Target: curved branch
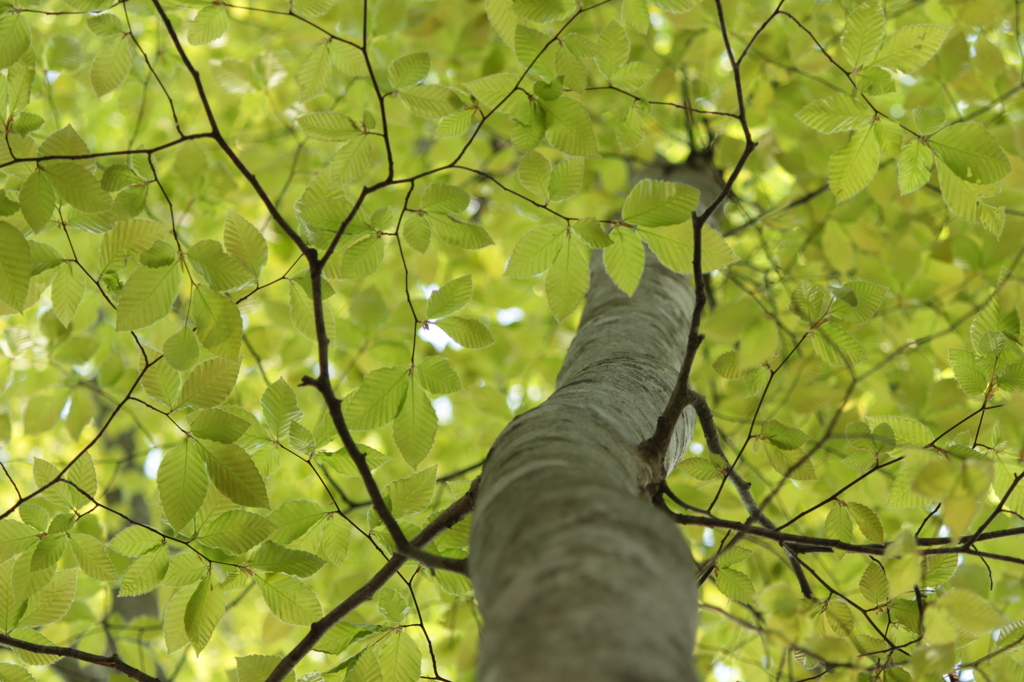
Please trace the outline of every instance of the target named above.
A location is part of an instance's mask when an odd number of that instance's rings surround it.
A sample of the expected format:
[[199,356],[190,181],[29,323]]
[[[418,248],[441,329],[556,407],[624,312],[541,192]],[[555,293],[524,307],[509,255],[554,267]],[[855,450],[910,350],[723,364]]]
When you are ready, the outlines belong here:
[[140,682],[162,682],[158,678],[151,676],[140,670],[126,663],[115,654],[111,656],[102,656],[78,650],[73,648],[38,644],[22,640],[0,633],[0,643],[13,648],[40,654],[71,658],[85,662],[109,668]]

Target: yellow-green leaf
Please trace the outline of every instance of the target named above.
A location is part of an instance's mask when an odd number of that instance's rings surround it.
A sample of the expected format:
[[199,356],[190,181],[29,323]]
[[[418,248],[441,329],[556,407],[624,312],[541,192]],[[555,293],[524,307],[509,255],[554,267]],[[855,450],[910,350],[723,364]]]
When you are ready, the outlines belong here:
[[124,286],[117,312],[116,330],[123,331],[140,329],[155,323],[168,315],[171,305],[177,296],[180,279],[180,267],[177,263],[159,268],[150,268],[142,266],[134,271]]

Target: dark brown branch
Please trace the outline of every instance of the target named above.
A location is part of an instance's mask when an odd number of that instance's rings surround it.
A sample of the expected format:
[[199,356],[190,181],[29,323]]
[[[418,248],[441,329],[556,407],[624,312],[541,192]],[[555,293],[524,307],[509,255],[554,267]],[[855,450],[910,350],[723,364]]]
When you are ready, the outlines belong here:
[[0,643],[13,648],[40,654],[71,658],[115,670],[139,682],[161,682],[158,678],[151,676],[121,660],[116,654],[109,656],[102,656],[67,647],[42,645],[22,640],[0,633]]
[[[316,643],[335,625],[356,607],[372,598],[381,587],[403,566],[407,559],[405,556],[395,555],[369,580],[325,616],[311,625],[308,633],[283,659],[264,682],[281,682],[285,677],[313,648]],[[469,491],[437,516],[417,535],[409,542],[417,548],[423,546],[443,531],[449,529],[471,512],[474,506],[479,482],[479,477],[473,483]]]

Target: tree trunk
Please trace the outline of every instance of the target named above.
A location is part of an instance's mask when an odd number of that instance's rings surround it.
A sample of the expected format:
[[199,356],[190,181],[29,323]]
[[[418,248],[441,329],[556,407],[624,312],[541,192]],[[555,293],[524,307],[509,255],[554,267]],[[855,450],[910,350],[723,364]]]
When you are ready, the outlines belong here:
[[[687,279],[665,268],[649,253],[643,279],[631,299],[610,281],[596,255],[591,264],[591,284],[581,325],[559,375],[555,392],[544,404],[516,418],[497,439],[487,459],[475,510],[470,549],[470,570],[485,625],[480,639],[479,682],[531,681],[536,682],[697,682],[691,656],[698,613],[693,564],[689,549],[679,529],[642,494],[646,485],[659,481],[661,472],[641,457],[637,446],[652,434],[681,368],[695,298]],[[686,450],[693,432],[694,412],[688,407],[674,432],[664,465],[669,472]]]

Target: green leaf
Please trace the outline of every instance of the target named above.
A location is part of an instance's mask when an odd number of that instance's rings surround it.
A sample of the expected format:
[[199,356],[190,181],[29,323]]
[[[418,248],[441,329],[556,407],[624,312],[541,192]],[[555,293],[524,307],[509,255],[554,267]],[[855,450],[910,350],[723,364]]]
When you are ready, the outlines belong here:
[[163,579],[168,569],[170,559],[166,545],[161,544],[151,551],[138,557],[125,572],[121,582],[118,594],[119,597],[133,596],[148,593],[157,587]]
[[327,43],[319,45],[313,49],[300,66],[297,76],[300,87],[299,100],[305,102],[317,96],[326,88],[332,69],[332,62]]
[[218,585],[214,585],[209,574],[199,584],[189,598],[184,611],[184,627],[190,642],[197,653],[201,652],[207,645],[217,624],[223,616],[225,609],[225,595],[223,589]]
[[461,309],[471,300],[473,291],[471,275],[465,275],[449,282],[439,289],[433,292],[428,300],[426,310],[426,318],[433,320],[448,316]]
[[307,135],[315,139],[330,141],[348,141],[363,133],[362,129],[350,116],[341,113],[331,112],[329,113],[316,113],[300,116],[296,121],[303,132]]
[[647,34],[651,26],[651,22],[647,7],[645,0],[624,0],[620,12],[620,18],[625,25],[643,35]]
[[813,333],[811,338],[814,349],[821,358],[830,364],[836,366],[851,366],[865,359],[866,355],[860,343],[849,334],[833,323],[829,322],[818,327]]
[[511,132],[511,138],[514,145],[520,152],[528,152],[539,144],[549,126],[549,117],[538,101],[534,100],[515,100],[519,103],[514,105],[512,113],[513,125]]
[[342,252],[337,251],[332,256],[324,270],[324,276],[333,280],[362,278],[376,272],[382,263],[384,255],[384,240],[374,235],[370,235],[351,245]]
[[429,453],[437,432],[437,417],[430,400],[424,390],[414,383],[409,383],[408,388],[409,393],[394,422],[394,438],[406,462],[415,469]]
[[438,85],[416,85],[405,88],[399,92],[398,97],[409,109],[413,113],[424,118],[435,119],[443,118],[462,107],[462,103],[454,91],[444,86]]
[[5,69],[19,60],[21,56],[31,46],[31,32],[27,23],[20,12],[11,12],[0,18],[0,69]]
[[479,249],[491,245],[493,241],[485,230],[480,226],[459,221],[447,216],[440,216],[433,214],[430,218],[430,223],[435,235],[447,244],[467,249]]
[[1016,390],[1024,390],[1024,362],[1018,362],[1006,365],[999,373],[996,377],[996,383],[1000,389],[1009,391]]
[[317,503],[307,500],[293,500],[284,503],[268,517],[278,528],[270,539],[280,544],[285,545],[300,537],[314,525],[325,517],[325,510]]
[[994,137],[981,124],[973,122],[961,122],[948,127],[932,135],[929,140],[930,145],[950,170],[959,177],[972,183],[987,184],[995,183],[1010,173],[1011,167],[1008,158]]
[[853,537],[852,530],[852,523],[848,509],[844,504],[834,504],[830,510],[826,518],[825,527],[825,533],[827,538],[844,542],[852,542]]
[[722,478],[722,471],[719,465],[715,462],[703,457],[687,457],[679,463],[678,467],[691,476],[701,481],[716,480]]
[[236,444],[222,444],[210,448],[205,452],[209,476],[215,485],[227,498],[240,505],[270,509],[270,505],[264,480],[249,454]]
[[217,517],[201,529],[197,540],[205,545],[221,549],[232,555],[241,555],[267,539],[278,528],[271,520],[243,510],[233,509]]
[[[402,217],[400,235],[404,242],[421,253],[426,253],[427,249],[430,245],[430,221],[424,216],[419,215],[415,213],[408,213]],[[332,261],[328,261],[329,266]]]
[[918,131],[922,135],[930,135],[937,132],[945,125],[946,119],[945,113],[942,108],[936,108],[916,107],[913,112],[914,123]]
[[594,157],[598,155],[599,149],[590,117],[580,102],[567,97],[563,97],[554,101],[544,102],[543,108],[547,112],[550,124],[546,132],[547,137],[552,146],[569,155]]
[[477,349],[486,347],[494,343],[493,337],[488,329],[480,322],[463,318],[450,316],[434,322],[442,330],[455,341],[466,348]]
[[272,434],[279,440],[287,434],[291,424],[301,418],[302,412],[298,406],[294,391],[283,379],[278,379],[265,390],[260,401],[263,413],[263,419]]
[[623,89],[630,91],[635,91],[640,89],[658,73],[657,69],[649,64],[641,62],[630,62],[618,68],[611,79],[614,84]]
[[752,602],[756,592],[752,583],[748,576],[736,569],[719,567],[715,571],[716,578],[715,583],[719,590],[727,597],[733,600],[743,602]]
[[210,5],[199,11],[188,27],[188,40],[191,45],[205,45],[217,39],[227,30],[228,23],[226,7],[218,5]]
[[898,157],[898,177],[900,193],[904,195],[915,191],[925,185],[930,180],[932,164],[932,151],[917,139],[913,139],[902,148]]
[[831,157],[829,167],[829,185],[837,202],[843,202],[855,196],[867,186],[877,173],[880,156],[879,140],[870,126],[855,131],[848,142]]
[[238,440],[250,427],[250,423],[243,419],[219,409],[207,409],[197,413],[192,420],[191,431],[193,436],[222,443],[232,443]]
[[127,77],[130,71],[134,51],[130,41],[123,36],[110,42],[98,53],[93,62],[90,72],[90,77],[92,85],[97,97],[101,97],[119,87]]
[[255,580],[271,612],[285,623],[304,626],[309,625],[320,618],[322,614],[321,606],[315,594],[306,584],[291,576],[277,573],[264,576],[256,575]]
[[[258,655],[250,655],[242,657],[236,657],[238,682],[264,682],[282,660],[282,656]],[[286,682],[295,682],[294,672],[289,672],[284,678]],[[335,0],[325,0],[333,5]],[[299,2],[292,3],[297,6]],[[309,4],[307,1],[302,4]]]
[[547,295],[549,308],[559,321],[564,320],[576,309],[589,288],[589,268],[586,259],[572,239],[568,237],[558,252],[545,278],[545,290]]
[[312,18],[321,16],[331,10],[336,4],[337,0],[293,0],[291,5],[294,12],[300,16],[306,18]]
[[140,329],[151,325],[167,316],[173,302],[177,296],[180,283],[180,267],[177,263],[159,268],[138,267],[130,276],[124,287],[118,308],[116,330],[125,331]]
[[148,220],[133,219],[117,222],[111,230],[102,236],[99,264],[100,270],[105,270],[117,259],[126,253],[136,257],[151,247],[169,232],[169,228],[163,224]]
[[437,471],[437,465],[430,467],[405,478],[394,480],[383,488],[382,494],[389,503],[389,509],[396,518],[402,518],[426,510],[433,497]]
[[[512,0],[512,8],[515,14],[528,21],[540,23],[547,23],[563,17],[570,10],[566,0]],[[385,679],[390,679],[385,672]]]
[[857,130],[868,126],[874,121],[875,113],[871,108],[861,101],[841,93],[825,99],[817,100],[806,105],[797,114],[797,118],[816,131],[829,134],[845,131]]
[[615,71],[627,61],[630,53],[630,43],[628,35],[622,25],[614,20],[605,25],[598,39],[599,52],[597,58],[598,65],[603,75],[610,80]]
[[199,363],[190,373],[183,383],[179,399],[179,406],[186,406],[200,408],[214,407],[224,402],[230,394],[235,384],[239,366],[238,360],[229,360],[221,358],[216,358]]
[[869,542],[878,543],[884,543],[884,532],[880,520],[873,510],[862,504],[851,502],[846,502],[847,506],[862,533]]
[[868,422],[875,430],[876,437],[878,435],[877,427],[886,423],[891,429],[896,443],[920,447],[928,445],[934,440],[934,435],[928,427],[919,421],[899,416],[868,416]]
[[940,158],[937,162],[938,176],[942,197],[951,212],[968,223],[981,224],[998,238],[1001,234],[1005,221],[1005,210],[1001,207],[997,208],[983,202],[982,199],[998,191],[993,188],[969,182],[958,177]]
[[[857,76],[856,80],[858,91],[864,94],[877,96],[891,93],[896,91],[896,85],[891,73],[878,67],[870,67],[861,71]],[[880,123],[885,120],[881,118]],[[897,144],[901,140],[896,140]]]
[[624,221],[646,227],[658,227],[688,222],[697,206],[699,195],[698,190],[688,185],[658,180],[644,179],[635,185],[625,200],[622,213]]
[[347,556],[352,527],[339,515],[333,514],[326,517],[321,544],[321,553],[335,566],[342,566]]
[[433,356],[420,361],[415,370],[414,380],[430,393],[437,394],[447,394],[460,391],[464,388],[458,375],[452,370],[446,358],[439,356]]
[[[637,228],[636,232],[658,257],[663,265],[683,274],[693,274],[693,234],[692,223],[686,223],[655,229],[643,227]],[[702,251],[701,266],[702,272],[711,272],[725,267],[740,259],[722,236],[714,229],[705,224],[701,234]]]
[[[613,242],[595,217],[587,217],[578,220],[573,224],[572,228],[582,239],[585,243],[593,248],[604,248],[610,246]],[[556,236],[561,236],[562,229],[560,229]],[[552,260],[556,254],[552,253]]]
[[832,316],[854,324],[862,324],[868,320],[874,315],[888,291],[887,287],[864,281],[855,280],[844,283],[843,287],[854,295],[854,304],[843,300],[836,301],[832,308]]
[[551,177],[551,164],[545,156],[535,151],[530,151],[524,155],[520,161],[518,172],[518,177],[522,185],[528,190],[539,197],[544,202],[549,201],[549,185]]
[[465,190],[451,185],[436,183],[428,186],[421,197],[420,208],[427,211],[446,214],[455,214],[460,213],[466,209],[470,202],[470,196]]
[[939,49],[950,29],[946,27],[933,25],[911,25],[899,29],[884,42],[869,65],[909,73],[913,72],[925,65]]
[[146,528],[136,525],[131,525],[119,532],[109,543],[109,548],[120,554],[131,557],[140,557],[163,543],[163,539],[158,534]]
[[476,110],[470,109],[465,109],[456,112],[445,117],[438,121],[436,136],[439,138],[449,138],[461,135],[472,127],[476,116]]
[[[142,376],[141,383],[147,394],[154,399],[169,407],[175,406],[181,382],[180,374],[167,363],[160,359],[148,368]],[[140,371],[145,367],[140,366]]]
[[506,44],[511,47],[514,43],[515,32],[517,25],[516,19],[512,9],[512,0],[484,0],[484,6],[488,19],[495,30]]
[[388,637],[381,646],[378,655],[379,665],[384,678],[390,682],[415,682],[420,678],[421,658],[421,653],[419,648],[412,638],[401,629]]
[[580,157],[571,157],[555,165],[551,175],[549,196],[551,201],[562,201],[578,194],[582,188],[584,172],[584,160]]
[[405,55],[397,59],[389,66],[388,75],[392,87],[398,89],[413,85],[427,77],[430,69],[430,56],[424,52],[418,52]]
[[643,243],[634,231],[625,227],[617,227],[612,230],[610,237],[613,243],[603,250],[603,261],[608,274],[616,285],[630,297],[634,294],[640,282],[644,270],[645,256]]
[[344,399],[345,417],[350,430],[364,430],[382,427],[396,418],[407,396],[410,379],[408,371],[402,367],[391,367],[376,370],[368,374],[359,388]]
[[199,344],[196,334],[186,326],[168,338],[165,342],[162,349],[164,359],[168,365],[178,371],[187,371],[193,367],[198,359],[200,352]]
[[25,304],[28,293],[31,268],[31,254],[28,242],[19,230],[8,223],[0,221],[0,300],[17,311],[21,311]]
[[506,267],[506,275],[513,278],[523,278],[532,276],[545,271],[553,264],[563,246],[567,242],[565,228],[545,225],[532,229],[520,238],[515,247]]
[[108,210],[111,206],[110,197],[101,187],[99,182],[92,174],[76,163],[68,161],[49,162],[44,169],[47,178],[62,198],[75,208],[86,213],[96,213]]
[[163,586],[186,586],[198,582],[209,571],[209,565],[202,560],[199,556],[191,552],[184,552],[173,557],[162,581]]
[[848,16],[845,28],[842,37],[842,47],[848,63],[855,68],[865,64],[877,51],[884,37],[884,27],[885,19],[882,9],[877,2],[866,2],[860,6]]
[[465,83],[465,87],[469,90],[472,96],[489,108],[494,109],[513,91],[520,77],[516,74],[510,73],[498,73]]
[[242,342],[242,314],[237,306],[230,298],[207,287],[198,287],[192,292],[190,312],[196,319],[196,333],[204,347],[216,356],[231,360],[238,357]]
[[23,217],[35,233],[41,232],[53,213],[56,197],[53,188],[42,171],[36,169],[24,182],[19,193],[18,198]]
[[67,535],[63,533],[51,534],[41,538],[31,555],[30,569],[32,573],[42,572],[46,569],[54,570],[52,568],[62,556],[66,548],[67,542]]
[[806,434],[801,430],[791,427],[786,426],[774,419],[763,424],[761,428],[761,436],[769,441],[778,448],[786,450],[790,450],[798,448],[807,440]]
[[327,563],[316,555],[303,551],[289,549],[270,541],[262,543],[246,562],[250,568],[271,572],[287,573],[301,577],[309,577],[321,569]]
[[29,597],[25,610],[19,622],[19,627],[26,628],[38,627],[59,621],[65,616],[72,604],[76,591],[78,570],[59,570],[48,583]]
[[106,552],[106,548],[95,538],[89,535],[74,533],[69,536],[71,550],[82,571],[91,578],[101,581],[117,581],[118,575]]
[[652,0],[652,4],[656,7],[670,13],[681,13],[686,12],[693,8],[698,4],[699,0]]
[[35,679],[29,671],[19,666],[9,663],[0,663],[0,681],[5,682],[35,682]]
[[971,633],[987,633],[1006,624],[1006,618],[995,609],[990,601],[986,600],[969,589],[957,588],[942,596],[935,602],[934,606],[940,609],[960,628]]
[[753,368],[749,367],[741,367],[739,363],[739,355],[738,351],[729,351],[719,356],[713,363],[713,367],[718,374],[724,378],[732,380],[741,378],[749,374]]
[[243,265],[249,273],[256,277],[267,263],[268,255],[268,249],[266,241],[258,230],[244,218],[233,211],[229,211],[225,222],[224,233],[224,245],[227,252]]
[[29,548],[35,543],[40,532],[27,525],[12,519],[1,519],[0,524],[0,561],[4,560]]
[[171,526],[178,530],[183,529],[193,518],[205,499],[209,479],[206,470],[205,463],[196,444],[187,440],[165,452],[157,473],[157,485],[164,513]]
[[[64,326],[70,326],[72,320],[84,295],[85,289],[85,277],[77,265],[70,263],[62,263],[58,268],[51,287],[51,302],[53,306],[54,313]],[[4,259],[0,250],[0,268],[4,268]],[[4,285],[0,283],[0,300],[5,300],[2,293]],[[3,240],[2,222],[0,223],[0,244]]]
[[207,239],[198,241],[189,248],[187,255],[189,261],[212,288],[217,291],[232,291],[247,285],[252,281],[252,277],[243,264],[223,251],[223,244],[214,240]]
[[125,27],[118,15],[110,13],[105,13],[90,16],[86,19],[86,23],[93,34],[102,38],[113,38],[124,33]]
[[864,572],[860,578],[860,594],[862,594],[869,604],[882,604],[889,600],[889,580],[886,576],[886,572],[877,561],[868,561]]
[[800,450],[783,450],[770,443],[765,445],[765,449],[769,463],[778,473],[788,478],[799,481],[810,481],[817,480],[817,474],[813,463]]

